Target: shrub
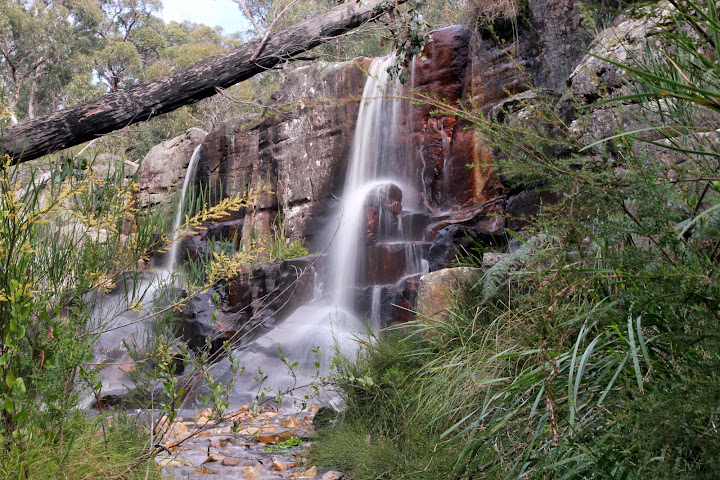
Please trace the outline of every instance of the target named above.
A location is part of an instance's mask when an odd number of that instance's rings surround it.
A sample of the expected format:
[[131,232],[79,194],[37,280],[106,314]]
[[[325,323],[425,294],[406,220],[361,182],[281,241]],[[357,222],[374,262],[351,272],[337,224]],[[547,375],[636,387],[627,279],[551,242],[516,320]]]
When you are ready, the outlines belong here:
[[[593,144],[583,144],[540,92],[522,104],[524,123],[501,123],[467,112],[453,111],[473,122],[497,153],[504,175],[517,186],[528,185],[562,193],[563,199],[533,224],[522,237],[528,255],[488,271],[472,296],[456,303],[444,322],[416,321],[410,338],[423,338],[412,350],[385,353],[396,362],[418,360],[404,374],[403,394],[411,408],[389,407],[399,401],[391,384],[375,384],[372,409],[348,399],[346,418],[362,418],[364,409],[382,417],[360,421],[364,430],[387,424],[386,436],[394,439],[408,433],[407,425],[422,425],[429,438],[438,431],[437,447],[425,452],[435,458],[454,457],[453,467],[435,478],[707,478],[717,476],[720,444],[716,426],[720,420],[720,342],[718,266],[720,259],[720,184],[717,175],[717,124],[720,77],[716,42],[720,23],[714,2],[671,2],[673,9],[641,11],[659,22],[643,57],[631,58],[632,65],[612,62],[628,75],[631,94],[603,102],[625,111],[632,105],[647,128],[629,132],[619,123],[617,135]],[[372,379],[383,378],[381,363],[373,362],[364,373]],[[392,461],[386,477],[402,477]],[[384,352],[383,340],[370,351]],[[658,151],[673,161],[657,161]],[[399,421],[410,411],[412,421]]]

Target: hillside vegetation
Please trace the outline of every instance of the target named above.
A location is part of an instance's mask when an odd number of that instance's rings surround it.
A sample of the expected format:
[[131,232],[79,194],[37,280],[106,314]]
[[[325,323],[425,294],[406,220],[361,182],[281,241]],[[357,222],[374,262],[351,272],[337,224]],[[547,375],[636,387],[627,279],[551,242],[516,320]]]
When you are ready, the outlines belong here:
[[[413,324],[386,331],[358,357],[343,360],[338,381],[348,406],[336,423],[325,430],[316,450],[316,460],[349,472],[353,478],[488,478],[619,478],[685,479],[716,478],[720,469],[720,383],[719,196],[717,125],[720,108],[720,19],[714,2],[673,1],[667,4],[633,5],[629,14],[653,27],[637,56],[630,45],[618,45],[628,59],[613,66],[624,72],[626,93],[576,110],[574,126],[589,124],[592,109],[603,105],[615,123],[615,134],[597,141],[586,140],[539,90],[523,97],[512,108],[485,116],[467,110],[462,113],[493,147],[509,186],[533,186],[562,198],[516,237],[507,257],[488,270],[470,290],[455,293],[451,310],[441,318],[419,318]],[[464,261],[473,266],[481,265],[481,249]],[[632,118],[635,128],[624,127],[626,118]],[[602,60],[605,70],[613,67],[611,60]],[[596,100],[609,92],[596,91]],[[449,108],[437,102],[438,111]]]

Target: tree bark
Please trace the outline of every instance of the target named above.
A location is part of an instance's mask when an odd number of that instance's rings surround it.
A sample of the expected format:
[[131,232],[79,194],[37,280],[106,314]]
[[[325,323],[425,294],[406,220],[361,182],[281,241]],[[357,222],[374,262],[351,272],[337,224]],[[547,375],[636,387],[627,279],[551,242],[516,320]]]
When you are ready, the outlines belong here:
[[[4,153],[10,156],[14,163],[24,162],[59,150],[83,143],[108,133],[171,111],[214,95],[218,88],[228,88],[276,65],[383,15],[385,11],[377,6],[386,3],[381,0],[370,0],[361,4],[353,1],[331,9],[322,14],[271,35],[263,46],[260,40],[250,42],[229,52],[202,61],[182,71],[133,88],[112,92],[96,100],[5,128],[3,133]],[[259,49],[257,58],[250,60]]]

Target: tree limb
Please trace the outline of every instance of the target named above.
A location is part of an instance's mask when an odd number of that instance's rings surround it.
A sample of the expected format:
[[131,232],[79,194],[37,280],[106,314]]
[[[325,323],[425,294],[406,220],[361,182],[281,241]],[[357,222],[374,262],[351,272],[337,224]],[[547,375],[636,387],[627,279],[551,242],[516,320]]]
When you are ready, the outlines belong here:
[[[4,129],[0,143],[4,144],[4,153],[10,156],[14,163],[26,161],[85,142],[135,123],[140,122],[214,95],[217,88],[228,88],[270,68],[285,60],[290,59],[327,41],[376,19],[385,13],[380,0],[371,0],[365,5],[351,2],[338,6],[312,18],[273,34],[268,38],[262,55],[251,62],[252,55],[261,44],[260,40],[250,42],[231,51],[202,61],[182,71],[136,87],[109,93],[99,99],[57,112],[13,125]],[[407,0],[398,0],[401,4]]]

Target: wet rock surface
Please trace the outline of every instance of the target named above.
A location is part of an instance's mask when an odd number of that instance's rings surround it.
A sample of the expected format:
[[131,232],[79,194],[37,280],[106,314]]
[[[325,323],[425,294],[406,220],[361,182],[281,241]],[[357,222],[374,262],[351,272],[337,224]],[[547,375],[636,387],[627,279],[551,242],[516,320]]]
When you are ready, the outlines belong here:
[[313,419],[319,408],[313,405],[306,411],[289,410],[271,411],[257,411],[246,405],[236,411],[230,412],[221,420],[213,420],[208,409],[198,411],[192,419],[186,420],[180,418],[168,428],[162,446],[163,451],[156,457],[156,463],[161,466],[166,477],[196,480],[207,479],[241,479],[246,478],[269,479],[292,479],[299,478],[321,480],[338,480],[345,478],[341,472],[321,469],[310,463],[307,454],[314,434]]
[[249,190],[256,195],[250,200],[243,228],[243,239],[269,233],[277,214],[281,212],[288,235],[295,239],[304,238],[310,249],[320,251],[325,245],[321,227],[333,216],[334,199],[342,185],[360,101],[348,99],[359,97],[362,92],[370,59],[362,58],[354,61],[335,63],[319,62],[291,71],[272,97],[263,118],[243,117],[226,121],[207,136],[198,172],[198,180],[221,186],[223,195],[242,194]]

